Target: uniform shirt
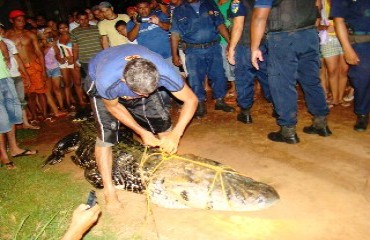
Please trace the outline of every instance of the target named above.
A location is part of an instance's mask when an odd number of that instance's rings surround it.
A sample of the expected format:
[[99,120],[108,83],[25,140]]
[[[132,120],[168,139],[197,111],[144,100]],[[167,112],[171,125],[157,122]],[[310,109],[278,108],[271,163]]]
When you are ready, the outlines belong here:
[[349,0],[332,0],[331,5],[331,10],[330,17],[337,17],[344,18],[346,22],[349,26],[354,32],[370,32],[370,0],[355,0],[357,1]]
[[118,14],[116,19],[110,20],[105,19],[99,22],[98,25],[99,31],[101,36],[107,36],[109,40],[109,44],[112,48],[112,46],[117,46],[117,45],[129,43],[129,41],[127,38],[120,34],[118,32],[115,28],[115,25],[117,21],[122,20],[126,22],[126,23],[130,21],[129,15],[125,14]]
[[184,0],[183,4],[175,8],[173,14],[172,18],[172,22],[171,33],[175,33],[179,34],[182,40],[187,43],[193,43],[198,44],[211,42],[219,39],[219,33],[217,27],[224,23],[224,19],[219,9],[216,4],[213,0],[199,0],[200,5],[199,8],[199,13],[197,13],[191,5],[185,0]]
[[128,61],[136,57],[140,57],[148,60],[154,63],[160,75],[160,79],[157,87],[165,87],[168,91],[173,92],[179,91],[183,88],[184,83],[181,77],[171,65],[158,54],[153,52],[142,46],[130,44],[126,44],[106,49],[98,54],[90,60],[89,67],[89,73],[91,80],[95,82],[97,90],[100,96],[106,99],[115,99],[119,97],[138,97],[140,96],[130,90],[125,83],[121,81],[124,69]]
[[242,34],[238,43],[249,47],[250,43],[250,28],[251,18],[253,7],[253,0],[233,0],[230,5],[229,11],[229,15],[232,19],[236,17],[244,17],[244,26],[242,32]]
[[[158,25],[151,23],[145,22],[140,24],[140,27],[138,35],[136,39],[138,44],[146,47],[150,50],[159,54],[165,59],[170,57],[171,55],[170,41],[169,38],[168,31],[164,30]],[[156,11],[151,13],[150,15],[154,15],[158,17],[160,21],[165,23],[169,23],[169,19],[166,15],[161,12]],[[129,32],[134,28],[135,24],[132,20],[127,23],[127,32]]]

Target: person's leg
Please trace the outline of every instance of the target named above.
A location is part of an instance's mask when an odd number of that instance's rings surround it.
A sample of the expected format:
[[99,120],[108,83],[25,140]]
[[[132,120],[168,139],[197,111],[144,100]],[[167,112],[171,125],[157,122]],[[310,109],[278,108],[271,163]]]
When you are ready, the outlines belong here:
[[29,92],[31,93],[27,93],[28,101],[29,110],[31,114],[31,122],[36,121],[37,123],[37,104],[36,100],[37,94],[34,92]]
[[[49,77],[46,81],[46,85],[47,91],[46,89],[45,95],[46,101],[54,115],[55,116],[57,117],[61,115],[60,111],[59,111],[57,106],[54,100],[54,98],[51,92],[52,92],[52,87],[53,89],[52,83],[52,79],[50,78]],[[44,114],[45,119],[47,116],[47,111],[44,110],[44,113],[46,113],[46,115]]]
[[325,64],[327,68],[328,80],[332,95],[332,99],[331,104],[336,105],[338,105],[341,100],[339,97],[339,74],[340,70],[339,61],[340,55],[335,55],[337,56],[333,56],[324,58]]
[[72,81],[71,70],[68,68],[61,68],[62,78],[63,76],[64,88],[64,95],[66,100],[67,108],[70,108],[72,104],[72,96],[71,89]]
[[348,80],[348,72],[349,66],[346,62],[344,58],[344,55],[340,55],[339,60],[339,66],[340,70],[339,71],[339,82],[338,87],[339,93],[339,98],[342,103],[344,96]]
[[11,131],[7,132],[6,134],[8,142],[8,144],[11,156],[16,156],[20,154],[27,155],[33,155],[37,153],[38,152],[34,150],[30,150],[24,149],[19,147],[17,142],[15,132],[16,132],[15,127],[13,124]]
[[117,207],[121,204],[116,193],[112,180],[112,162],[113,164],[112,146],[118,141],[118,137],[117,132],[119,127],[119,123],[106,109],[101,99],[94,97],[90,97],[91,106],[93,110],[94,117],[98,135],[95,147],[95,154],[97,166],[102,178],[104,189],[104,194],[107,205],[113,207]]
[[61,85],[61,73],[59,68],[55,68],[57,69],[53,69],[53,72],[51,78],[52,85],[51,88],[54,95],[58,103],[60,110],[64,110],[64,104],[62,92]]
[[223,61],[221,51],[221,45],[215,45],[210,47],[205,54],[207,73],[207,75],[211,81],[211,86],[213,90],[213,96],[216,100],[215,105],[215,110],[221,110],[225,112],[234,112],[235,108],[225,103],[224,99],[226,95],[227,91],[227,80],[225,75],[225,71],[223,67]]
[[246,123],[252,123],[252,117],[250,113],[250,109],[253,103],[254,89],[254,78],[253,67],[250,63],[250,53],[249,48],[244,46],[238,45],[235,51],[235,82],[237,94],[237,101],[240,108],[240,112],[237,117],[237,120]]
[[86,102],[84,100],[84,93],[82,87],[81,79],[80,68],[76,68],[71,70],[72,72],[72,76],[74,89],[76,93],[80,107],[84,107],[86,104]]
[[353,65],[350,67],[349,74],[354,90],[354,110],[357,117],[357,121],[354,127],[354,130],[359,131],[366,131],[369,122],[370,104],[370,93],[369,95],[370,87],[370,43],[362,43],[353,45],[353,47],[356,52],[361,60],[358,65]]

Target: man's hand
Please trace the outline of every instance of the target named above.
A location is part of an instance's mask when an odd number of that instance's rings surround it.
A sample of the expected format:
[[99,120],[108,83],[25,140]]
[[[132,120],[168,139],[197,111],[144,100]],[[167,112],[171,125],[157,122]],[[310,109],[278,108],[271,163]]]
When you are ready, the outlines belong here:
[[357,54],[353,49],[354,48],[349,48],[351,49],[345,49],[344,52],[344,57],[346,62],[350,65],[358,65],[360,61],[360,60]]
[[98,204],[97,204],[93,207],[89,209],[89,206],[85,204],[81,204],[74,210],[71,223],[70,226],[65,234],[62,239],[63,240],[74,240],[81,239],[85,232],[89,230],[93,224],[97,221],[101,212],[101,210]]
[[168,154],[173,154],[177,152],[178,147],[181,136],[181,135],[178,134],[172,131],[173,132],[163,133],[162,132],[161,139],[159,147],[165,152],[170,153]]
[[227,55],[227,59],[231,65],[235,65],[235,49],[233,49],[229,48],[226,55]]
[[255,49],[257,50],[251,50],[251,61],[253,66],[258,70],[259,70],[258,60],[259,61],[264,61],[262,51],[261,53],[260,49]]
[[181,60],[178,54],[173,54],[172,59],[173,64],[176,66],[181,66],[182,64]]
[[152,134],[152,133],[148,131],[144,131],[140,136],[142,140],[144,145],[155,147],[160,145],[160,140],[153,135],[155,134]]
[[154,24],[159,25],[160,21],[160,20],[156,15],[152,15],[151,17],[150,15],[149,22],[149,23],[153,23]]

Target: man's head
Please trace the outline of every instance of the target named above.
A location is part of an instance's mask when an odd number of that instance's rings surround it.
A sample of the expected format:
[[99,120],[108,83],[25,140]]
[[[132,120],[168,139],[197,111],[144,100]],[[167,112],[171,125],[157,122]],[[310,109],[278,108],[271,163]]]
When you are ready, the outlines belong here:
[[147,17],[149,16],[151,12],[150,3],[148,1],[144,0],[139,0],[136,5],[137,10],[138,14],[142,17]]
[[135,6],[129,6],[126,10],[127,15],[131,18],[136,17],[137,13],[137,10]]
[[99,21],[100,21],[104,20],[104,16],[99,7],[99,5],[94,5],[96,6],[93,6],[91,10],[96,20],[97,19]]
[[80,27],[85,28],[87,28],[89,25],[89,20],[88,13],[84,12],[86,11],[80,11],[82,12],[78,12],[77,17],[77,19],[80,25]]
[[23,11],[19,10],[14,10],[9,13],[9,19],[11,23],[12,23],[14,28],[19,29],[23,29],[26,24],[25,19],[25,13]]
[[46,25],[46,20],[44,16],[39,14],[39,15],[36,16],[36,23],[38,28],[44,28]]
[[126,22],[122,20],[120,20],[116,22],[115,27],[115,28],[119,33],[120,34],[126,37],[127,37],[127,33]]
[[139,95],[143,96],[147,96],[154,92],[158,88],[159,75],[158,71],[155,65],[151,61],[141,58],[135,58],[127,63],[123,73],[124,79],[127,85],[131,90]]
[[115,14],[113,11],[113,6],[108,2],[101,2],[98,6],[104,17],[104,18],[109,20],[114,18]]

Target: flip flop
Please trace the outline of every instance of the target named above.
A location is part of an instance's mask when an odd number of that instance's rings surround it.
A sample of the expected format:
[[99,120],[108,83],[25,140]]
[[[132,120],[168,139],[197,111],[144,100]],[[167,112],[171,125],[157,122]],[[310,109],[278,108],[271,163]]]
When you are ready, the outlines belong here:
[[16,167],[12,161],[8,162],[3,164],[3,163],[0,164],[2,168],[3,165],[6,166],[7,171],[8,170],[12,170],[16,168]]
[[26,156],[30,156],[34,155],[38,153],[37,149],[35,152],[36,153],[31,153],[33,152],[29,149],[25,149],[23,152],[15,155],[12,155],[13,158],[21,157]]

